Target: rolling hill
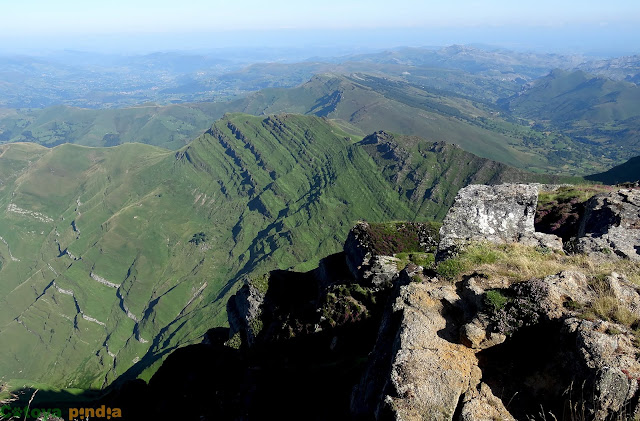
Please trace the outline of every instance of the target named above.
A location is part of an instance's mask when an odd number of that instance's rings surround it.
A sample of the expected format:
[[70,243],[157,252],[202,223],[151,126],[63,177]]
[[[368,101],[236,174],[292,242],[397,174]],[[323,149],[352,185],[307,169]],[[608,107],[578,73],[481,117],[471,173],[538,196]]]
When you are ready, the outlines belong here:
[[182,147],[201,134],[210,126],[211,122],[221,117],[227,107],[227,103],[196,103],[192,104],[160,106],[152,104],[146,104],[134,107],[114,109],[90,109],[70,107],[61,105],[38,110],[0,110],[0,142],[31,142],[50,147],[65,143],[73,143],[87,146],[106,147],[133,142],[150,144],[176,150]]
[[582,175],[604,170],[612,165],[612,160],[595,159],[592,151],[581,146],[582,144],[560,133],[550,134],[519,123],[493,106],[454,94],[401,80],[364,74],[354,74],[350,76],[319,75],[297,88],[283,89],[266,89],[233,104],[241,111],[256,115],[283,112],[290,112],[322,116],[334,120],[348,131],[361,135],[380,130],[384,130],[401,134],[419,136],[434,142],[441,141],[458,144],[464,149],[477,155],[531,171],[543,173]]
[[568,72],[560,70],[555,70],[548,75],[534,82],[530,87],[519,94],[503,101],[502,105],[515,115],[526,118],[535,127],[542,131],[552,131],[561,132],[575,140],[583,148],[591,150],[594,156],[603,156],[618,163],[640,154],[640,144],[638,136],[640,129],[640,87],[632,83],[613,80],[588,74],[582,71]]
[[605,172],[586,176],[585,179],[592,181],[601,182],[607,184],[615,184],[629,182],[635,182],[640,181],[640,156],[632,158],[626,162],[611,169]]
[[101,388],[118,379],[150,376],[169,352],[183,345],[199,341],[207,329],[226,323],[225,304],[240,279],[276,268],[302,270],[313,267],[321,257],[339,250],[349,228],[355,221],[428,220],[441,218],[459,188],[466,184],[521,180],[560,181],[554,177],[533,175],[473,155],[454,146],[380,132],[362,139],[353,137],[322,117],[293,115],[257,116],[230,113],[187,146],[175,152],[143,144],[125,144],[110,148],[95,148],[69,144],[48,148],[26,142],[0,145],[0,283],[0,342],[4,344],[0,366],[0,376],[13,387],[41,382],[60,387]]

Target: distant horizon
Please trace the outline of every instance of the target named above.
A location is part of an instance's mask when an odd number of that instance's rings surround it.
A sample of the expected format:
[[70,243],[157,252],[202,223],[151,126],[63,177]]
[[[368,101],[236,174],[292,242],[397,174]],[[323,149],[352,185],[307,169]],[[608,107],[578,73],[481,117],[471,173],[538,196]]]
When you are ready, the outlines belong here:
[[200,54],[232,49],[267,49],[281,49],[300,50],[301,58],[316,55],[326,57],[361,52],[369,52],[404,47],[436,48],[457,44],[482,46],[488,48],[502,48],[523,52],[574,54],[608,57],[640,54],[640,32],[635,25],[600,26],[582,25],[563,25],[559,26],[535,26],[525,27],[495,26],[491,27],[481,26],[441,28],[411,28],[335,29],[331,30],[313,29],[228,30],[197,32],[139,32],[102,34],[96,33],[79,36],[52,35],[47,37],[37,36],[16,36],[0,35],[0,54],[44,55],[68,51],[95,53],[134,55],[158,52],[179,52]]
[[89,2],[82,0],[28,0],[3,4],[0,20],[0,52],[37,53],[73,49],[94,52],[141,54],[158,51],[198,51],[225,48],[301,48],[322,50],[339,49],[378,49],[402,46],[441,46],[455,44],[483,44],[523,51],[617,55],[640,54],[640,2],[625,0],[608,0],[605,4],[599,0],[543,0],[515,2],[508,0],[451,0],[445,3],[426,0],[324,0],[320,2],[293,2],[289,0],[240,0],[233,2],[194,0],[113,0],[109,2]]

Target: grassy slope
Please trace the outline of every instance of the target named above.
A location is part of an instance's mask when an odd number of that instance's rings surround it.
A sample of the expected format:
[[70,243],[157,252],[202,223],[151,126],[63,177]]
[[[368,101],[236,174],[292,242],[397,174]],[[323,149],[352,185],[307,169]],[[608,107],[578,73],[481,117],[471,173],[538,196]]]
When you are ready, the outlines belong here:
[[[246,98],[227,103],[209,103],[174,105],[161,107],[151,105],[121,109],[91,110],[63,107],[53,107],[42,110],[0,112],[0,141],[32,141],[51,146],[65,142],[96,146],[109,146],[129,142],[149,143],[177,150],[208,128],[209,122],[221,117],[223,112],[240,111],[260,115],[285,112],[316,115],[336,120],[347,132],[363,135],[379,130],[420,136],[432,141],[445,141],[461,145],[464,149],[481,156],[539,173],[585,174],[599,172],[618,163],[617,156],[600,159],[602,151],[593,151],[559,132],[551,135],[528,125],[517,124],[507,116],[503,117],[493,105],[434,87],[428,69],[412,68],[410,74],[389,64],[380,69],[386,77],[360,73],[349,76],[321,75],[296,88],[284,89],[273,88],[265,89]],[[611,129],[606,123],[600,136],[606,137]],[[470,74],[468,83],[485,83]],[[343,71],[358,63],[340,65]]]
[[[141,144],[127,144],[112,148],[92,148],[66,144],[50,149],[28,144],[2,144],[0,161],[3,183],[0,189],[0,234],[5,242],[0,243],[2,295],[0,299],[0,341],[3,345],[0,375],[6,379],[29,379],[67,387],[102,387],[123,374],[147,378],[168,351],[198,339],[208,328],[224,324],[226,298],[242,275],[278,268],[311,269],[321,257],[339,250],[349,228],[358,220],[426,220],[442,216],[459,187],[470,182],[490,182],[510,177],[508,167],[477,158],[457,148],[444,147],[445,153],[427,142],[401,137],[398,142],[417,158],[402,161],[408,179],[400,182],[392,176],[394,162],[371,143],[357,141],[323,118],[288,115],[265,117],[231,114],[216,123],[209,131],[177,153]],[[188,242],[196,232],[204,232],[209,240],[199,245]],[[425,177],[410,195],[410,181]],[[105,285],[100,279],[118,286]]]
[[583,149],[591,149],[594,156],[611,159],[618,164],[640,153],[640,143],[637,138],[640,131],[640,87],[628,82],[616,81],[587,74],[581,71],[569,72],[555,70],[545,77],[535,82],[530,89],[505,101],[504,104],[515,114],[526,118],[536,123],[541,130],[551,130],[560,131],[578,141]]
[[607,184],[615,184],[619,183],[640,181],[640,157],[634,157],[626,162],[611,169],[605,172],[584,177],[589,180],[601,182]]
[[575,183],[580,183],[584,181],[577,177],[562,177],[530,173],[501,163],[476,156],[452,144],[428,142],[420,138],[378,132],[365,138],[359,143],[372,157],[382,170],[382,174],[392,183],[400,194],[419,205],[417,212],[433,215],[438,219],[444,218],[459,189],[469,184],[496,184],[508,182]]
[[[357,219],[409,219],[413,214],[379,174],[370,158],[342,133],[319,118],[282,117],[265,119],[246,116],[233,116],[216,124],[208,133],[177,154],[135,143],[105,150],[64,144],[50,150],[27,144],[3,145],[2,168],[6,176],[2,189],[0,233],[6,243],[1,245],[3,294],[0,316],[0,339],[5,346],[0,371],[5,378],[30,378],[64,386],[102,386],[142,359],[138,372],[168,349],[199,337],[207,327],[222,324],[227,282],[256,269],[313,265],[318,257],[337,250],[349,226]],[[210,241],[198,247],[188,242],[193,233],[205,231]],[[120,286],[117,291],[90,278],[91,273]],[[251,147],[232,132],[237,124],[251,140]]]
[[0,113],[0,140],[7,142],[35,142],[51,147],[64,143],[76,143],[88,146],[114,146],[119,144],[133,142],[150,144],[172,149],[179,149],[201,134],[210,126],[211,122],[221,117],[229,105],[224,103],[196,103],[192,104],[162,106],[148,105],[118,109],[86,109],[63,106],[55,106],[40,110],[15,110],[11,112]]
[[362,135],[378,130],[383,130],[408,135],[416,135],[431,141],[444,141],[458,144],[464,149],[477,155],[536,172],[575,174],[591,173],[604,170],[609,162],[601,162],[583,148],[576,146],[576,142],[560,135],[552,136],[503,119],[491,106],[455,95],[396,80],[360,74],[349,77],[326,75],[317,76],[298,88],[288,89],[266,89],[247,98],[240,110],[253,114],[285,112],[292,112],[325,116],[334,120],[348,131]]

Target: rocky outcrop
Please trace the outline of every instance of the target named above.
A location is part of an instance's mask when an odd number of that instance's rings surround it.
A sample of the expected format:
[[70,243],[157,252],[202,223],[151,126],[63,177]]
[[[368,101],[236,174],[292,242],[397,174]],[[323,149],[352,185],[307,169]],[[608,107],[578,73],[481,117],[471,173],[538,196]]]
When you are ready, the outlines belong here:
[[[396,293],[383,319],[374,351],[359,385],[354,390],[350,407],[355,414],[382,419],[416,420],[421,419],[446,420],[522,419],[536,415],[542,406],[550,413],[577,416],[576,403],[588,419],[605,420],[639,413],[638,372],[640,364],[635,357],[639,351],[635,344],[635,334],[629,326],[640,319],[640,289],[616,272],[597,282],[580,272],[565,271],[545,278],[510,284],[508,280],[491,280],[481,277],[469,277],[456,285],[433,278],[429,282],[415,283],[406,272],[396,284]],[[496,186],[469,186],[460,191],[440,231],[438,261],[453,256],[467,245],[477,241],[502,243],[519,242],[527,245],[562,250],[562,240],[555,235],[535,233],[533,223],[538,193],[535,185],[506,185]],[[589,204],[590,212],[583,216],[580,235],[593,241],[606,241],[617,255],[629,257],[631,248],[637,243],[634,230],[639,228],[636,192],[622,190],[613,194],[597,196]],[[612,303],[611,316],[589,316],[584,310],[597,302]],[[512,413],[506,406],[513,400]],[[627,314],[627,322],[620,321]]]
[[[207,335],[206,343],[235,365],[217,377],[215,391],[199,385],[195,390],[212,403],[198,419],[223,419],[308,418],[311,406],[316,419],[441,420],[470,421],[545,419],[579,419],[590,420],[633,419],[640,414],[640,367],[637,329],[640,325],[640,289],[618,272],[597,275],[569,269],[541,279],[516,279],[470,272],[454,281],[437,277],[438,270],[427,259],[407,261],[410,252],[394,255],[408,248],[420,255],[436,251],[435,225],[408,223],[371,224],[363,222],[352,228],[343,251],[322,259],[317,269],[308,272],[274,271],[264,277],[249,280],[228,302],[230,332]],[[533,225],[538,186],[513,185],[473,186],[462,189],[442,227],[439,254],[444,259],[474,241],[515,242],[552,249],[562,248],[560,237],[535,233]],[[633,230],[633,197],[627,196],[627,204],[601,199],[584,222],[583,238],[597,238],[617,232],[616,226]],[[179,375],[187,381],[204,373],[193,369]],[[271,408],[284,395],[293,406]],[[185,370],[177,365],[168,383]],[[553,253],[554,263],[570,257]],[[536,256],[549,256],[548,250],[538,250]],[[618,211],[604,211],[610,205]],[[425,262],[426,269],[415,262]]]
[[[578,272],[563,272],[543,279],[534,279],[502,288],[483,278],[471,278],[458,285],[435,280],[421,283],[411,282],[405,274],[382,321],[377,342],[366,370],[352,397],[352,412],[361,415],[373,415],[374,419],[429,420],[457,420],[520,419],[536,415],[541,404],[550,412],[557,415],[572,402],[579,402],[590,420],[604,420],[638,412],[638,383],[640,364],[635,357],[638,350],[633,343],[634,336],[628,327],[613,322],[583,319],[577,309],[588,305],[598,296],[584,275]],[[604,281],[606,290],[639,317],[637,288],[615,272]],[[504,306],[497,309],[487,298],[490,291],[497,291],[506,298]],[[513,413],[507,411],[505,398],[514,401]],[[574,387],[573,396],[565,394]]]
[[562,249],[562,242],[558,237],[548,234],[536,233],[534,227],[534,221],[538,195],[538,189],[536,185],[528,184],[504,184],[495,186],[481,185],[471,185],[459,190],[454,203],[445,217],[440,233],[440,241],[436,258],[440,261],[452,256],[461,248],[474,241],[486,241],[498,243],[513,242],[522,242],[528,245],[538,245],[554,249]]
[[230,337],[232,338],[237,335],[241,342],[251,346],[255,341],[255,325],[260,319],[262,310],[261,306],[265,298],[265,293],[261,291],[249,282],[246,282],[240,289],[227,303],[227,311],[230,328]]
[[361,279],[373,285],[389,286],[391,281],[398,275],[397,264],[397,259],[389,255],[391,250],[398,252],[404,251],[401,243],[407,236],[411,237],[421,251],[428,252],[434,251],[438,243],[438,238],[434,223],[407,223],[371,224],[364,222],[358,222],[350,231],[345,242],[344,250],[348,267],[354,279]]
[[366,415],[381,419],[391,416],[395,419],[412,420],[451,420],[456,413],[464,414],[465,419],[485,419],[491,414],[506,420],[513,419],[502,404],[481,381],[482,374],[474,351],[459,342],[458,326],[453,322],[461,312],[460,301],[455,286],[448,283],[422,283],[410,282],[407,273],[399,285],[391,305],[385,316],[369,366],[359,385],[355,388],[351,406],[356,415]]
[[618,256],[635,260],[640,260],[640,190],[634,189],[621,189],[614,192],[597,195],[591,198],[587,204],[585,213],[581,219],[575,251],[592,255],[609,255],[614,254]]

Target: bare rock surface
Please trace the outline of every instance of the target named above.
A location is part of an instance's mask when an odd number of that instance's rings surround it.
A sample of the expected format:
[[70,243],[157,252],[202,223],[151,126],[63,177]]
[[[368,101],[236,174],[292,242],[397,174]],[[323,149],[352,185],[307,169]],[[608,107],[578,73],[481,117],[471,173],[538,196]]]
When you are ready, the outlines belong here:
[[261,306],[265,298],[265,293],[260,291],[248,281],[227,303],[227,310],[231,336],[239,332],[242,338],[248,346],[253,345],[255,339],[253,330],[251,327],[252,323],[260,319],[262,311]]
[[[638,410],[640,368],[633,334],[627,327],[608,321],[582,319],[576,309],[588,306],[598,295],[582,272],[565,271],[555,275],[508,285],[500,285],[482,278],[470,278],[456,285],[444,281],[412,282],[405,273],[397,285],[397,291],[383,319],[377,343],[361,382],[354,390],[351,404],[354,414],[374,414],[374,419],[420,420],[464,420],[521,419],[536,412],[540,401],[558,414],[567,403],[581,394],[588,419],[605,420]],[[636,287],[623,277],[614,273],[603,281],[606,293],[616,297],[630,310],[635,311],[640,297]],[[501,309],[491,308],[486,301],[486,291],[498,289],[509,299]],[[518,395],[516,416],[508,411],[504,399]],[[576,389],[572,397],[564,393],[572,387]],[[511,373],[509,361],[518,361]]]
[[640,190],[634,189],[622,189],[609,193],[599,194],[591,198],[587,204],[585,213],[581,219],[577,241],[576,251],[589,254],[613,254],[634,260],[640,260]]
[[442,260],[456,253],[458,249],[473,241],[486,241],[498,243],[515,242],[520,241],[533,245],[540,245],[557,249],[562,244],[560,238],[547,234],[535,233],[534,222],[538,196],[538,189],[536,185],[526,184],[503,184],[494,186],[482,185],[469,185],[458,192],[453,205],[445,217],[440,233],[440,243],[438,247],[437,260]]

